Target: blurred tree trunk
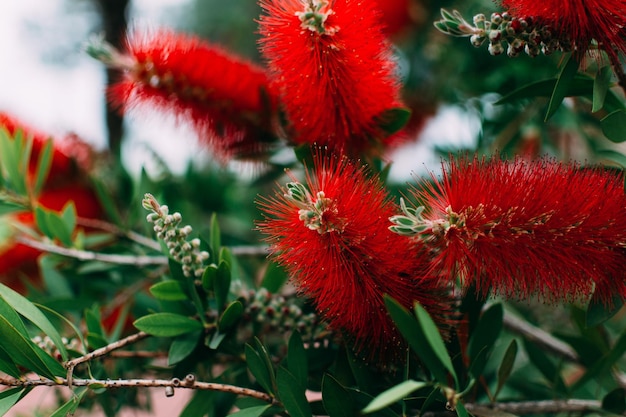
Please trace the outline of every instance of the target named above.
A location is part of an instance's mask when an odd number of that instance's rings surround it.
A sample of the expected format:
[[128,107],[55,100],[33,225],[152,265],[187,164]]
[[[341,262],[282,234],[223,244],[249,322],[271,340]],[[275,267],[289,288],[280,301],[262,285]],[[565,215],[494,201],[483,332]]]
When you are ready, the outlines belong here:
[[[128,24],[127,11],[130,0],[94,0],[101,14],[102,24],[106,41],[118,48],[122,47]],[[123,118],[107,101],[106,110],[106,120],[108,139],[108,146],[113,156],[119,159],[121,155],[121,145],[123,134]],[[119,71],[111,69],[107,69],[107,85],[110,85],[116,81],[119,76]]]

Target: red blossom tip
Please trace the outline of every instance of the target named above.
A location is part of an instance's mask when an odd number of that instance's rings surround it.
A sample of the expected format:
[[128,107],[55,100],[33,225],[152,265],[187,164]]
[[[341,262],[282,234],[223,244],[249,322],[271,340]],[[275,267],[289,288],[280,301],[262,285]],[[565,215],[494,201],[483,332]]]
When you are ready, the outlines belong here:
[[528,0],[502,0],[503,7],[508,8],[512,16],[529,21],[529,16],[535,23],[554,28],[557,37],[570,40],[580,54],[584,54],[589,48],[592,40],[596,41],[599,47],[612,57],[616,57],[619,52],[626,53],[626,34],[624,30],[626,26],[626,0],[546,0],[542,1]]
[[202,143],[207,145],[222,162],[231,157],[249,157],[269,147],[274,138],[272,124],[276,101],[267,76],[262,68],[196,37],[162,29],[151,32],[136,32],[126,40],[126,56],[134,62],[131,69],[125,71],[123,79],[112,87],[109,94],[111,101],[125,110],[138,108],[145,109],[155,109],[176,116],[179,121],[189,123],[193,127]]
[[417,301],[442,323],[446,323],[451,304],[445,288],[441,287],[437,279],[424,274],[426,264],[416,243],[389,231],[387,220],[394,212],[395,208],[379,179],[371,174],[363,167],[345,158],[323,157],[318,154],[314,156],[314,168],[308,171],[305,183],[294,182],[279,190],[274,197],[263,198],[258,203],[266,218],[257,224],[270,246],[273,258],[285,267],[298,289],[313,300],[319,312],[333,329],[343,332],[347,339],[353,342],[357,351],[364,351],[371,355],[398,355],[402,347],[401,337],[386,312],[383,296],[387,294],[410,310]]
[[378,118],[391,109],[402,107],[399,91],[400,85],[390,44],[383,33],[376,5],[365,1],[333,0],[326,1],[276,0],[259,0],[265,13],[260,17],[261,51],[267,60],[288,119],[287,129],[291,140],[298,145],[302,144],[327,146],[335,151],[355,156],[366,154],[380,154],[388,135],[378,123]]
[[503,296],[522,299],[537,295],[549,301],[588,299],[593,291],[599,299],[610,304],[614,294],[626,296],[626,276],[623,269],[626,264],[626,199],[623,187],[623,174],[597,168],[583,168],[575,164],[564,164],[548,159],[534,161],[463,158],[443,164],[443,177],[432,182],[424,182],[412,191],[414,198],[424,203],[424,209],[404,209],[404,215],[396,216],[395,226],[419,238],[432,253],[432,272],[453,283],[459,276],[465,288],[474,284],[485,296],[490,289]]

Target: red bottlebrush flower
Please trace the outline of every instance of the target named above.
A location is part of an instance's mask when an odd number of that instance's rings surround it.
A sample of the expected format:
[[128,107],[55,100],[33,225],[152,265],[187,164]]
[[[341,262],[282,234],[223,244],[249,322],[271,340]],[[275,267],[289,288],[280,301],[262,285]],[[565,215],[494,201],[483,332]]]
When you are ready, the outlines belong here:
[[[49,173],[48,180],[52,182],[59,180],[67,180],[67,177],[76,173],[75,168],[81,168],[86,170],[91,163],[91,147],[73,135],[69,135],[61,138],[54,138],[54,143],[52,155],[52,160]],[[14,117],[4,112],[0,112],[0,128],[3,128],[12,136],[16,135],[18,131],[25,137],[33,137],[33,144],[31,158],[29,162],[29,167],[32,174],[34,174],[39,156],[47,142],[52,137],[30,127]]]
[[251,154],[265,147],[271,138],[271,120],[276,101],[269,86],[268,78],[263,69],[195,37],[166,30],[159,30],[152,33],[136,33],[127,39],[127,56],[118,65],[126,69],[124,79],[110,89],[111,101],[119,105],[125,110],[140,107],[145,110],[153,108],[175,115],[181,121],[190,122],[202,142],[211,147],[217,156],[223,160],[233,154],[238,155]]
[[[31,195],[33,202],[51,210],[60,211],[70,200],[74,201],[78,217],[87,218],[99,218],[102,214],[102,209],[95,193],[84,184],[84,173],[91,168],[92,148],[74,135],[68,135],[59,139],[53,139],[52,148],[52,159],[48,177],[39,195]],[[29,277],[35,286],[39,280],[38,276],[37,259],[42,252],[14,241],[18,229],[14,226],[35,227],[34,215],[30,210],[0,216],[0,274],[4,283],[20,292],[26,291],[22,281],[24,276]],[[0,124],[12,137],[20,130],[25,137],[32,137],[33,143],[29,164],[29,175],[34,175],[39,157],[50,137],[29,127],[14,117],[0,111]]]
[[402,106],[399,96],[399,83],[389,43],[382,32],[377,8],[364,1],[334,0],[329,1],[313,0],[260,0],[260,4],[266,13],[260,17],[261,51],[267,59],[287,114],[291,139],[298,144],[318,144],[352,155],[376,152],[391,139],[380,127],[378,119],[385,111]]
[[531,18],[538,23],[548,26],[556,31],[557,37],[565,37],[576,47],[579,53],[585,53],[588,49],[592,39],[598,42],[600,49],[605,50],[609,55],[616,57],[618,52],[626,53],[626,0],[551,0],[545,1],[523,0],[502,0],[503,7],[508,8],[512,15],[519,18]]
[[443,177],[431,183],[423,183],[423,189],[412,189],[413,196],[425,205],[417,209],[403,209],[405,215],[392,217],[393,228],[400,233],[417,235],[432,252],[433,272],[451,281],[459,277],[465,286],[473,284],[485,295],[491,290],[506,297],[525,298],[537,295],[548,301],[571,300],[589,297],[594,290],[596,298],[609,304],[615,293],[626,297],[626,280],[624,270],[626,263],[626,200],[623,187],[624,177],[611,171],[582,168],[574,164],[564,164],[547,159],[530,162],[519,159],[512,161],[461,158],[444,165]]
[[382,295],[388,294],[410,310],[416,301],[442,322],[448,308],[445,293],[435,279],[423,276],[424,262],[417,254],[414,243],[389,231],[387,219],[395,209],[380,181],[369,176],[365,169],[345,159],[315,155],[315,172],[307,173],[306,184],[291,182],[273,197],[260,200],[259,205],[266,218],[258,224],[259,230],[266,235],[273,257],[286,268],[299,290],[314,301],[318,311],[334,329],[342,331],[355,342],[356,349],[384,355],[398,353],[401,339],[386,312]]

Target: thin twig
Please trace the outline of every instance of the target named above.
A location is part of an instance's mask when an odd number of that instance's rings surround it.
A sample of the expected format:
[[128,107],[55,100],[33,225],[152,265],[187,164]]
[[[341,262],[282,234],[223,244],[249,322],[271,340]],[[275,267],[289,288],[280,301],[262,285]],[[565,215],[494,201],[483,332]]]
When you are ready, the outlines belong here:
[[146,237],[136,232],[124,230],[115,225],[105,221],[97,219],[92,219],[79,217],[77,220],[77,224],[81,226],[102,230],[117,236],[126,238],[137,243],[160,252],[162,249],[158,241]]
[[196,381],[194,375],[189,375],[182,380],[178,378],[166,379],[122,379],[118,380],[76,379],[70,380],[59,378],[53,381],[48,379],[26,380],[5,377],[0,379],[0,385],[20,387],[49,386],[75,386],[73,387],[86,386],[111,389],[125,387],[163,387],[218,391],[255,398],[273,404],[277,404],[276,400],[268,394],[258,391],[233,385],[205,382]]
[[574,363],[580,363],[580,359],[576,351],[570,346],[556,338],[542,329],[533,325],[510,314],[505,312],[503,319],[504,326],[510,330],[521,335],[526,339],[537,344],[554,353]]
[[601,408],[601,402],[594,400],[571,399],[567,400],[548,400],[534,401],[512,402],[505,402],[489,404],[464,404],[467,411],[478,416],[493,416],[495,411],[518,415],[529,414],[548,414],[570,412],[585,412],[597,410]]
[[[537,344],[549,351],[571,362],[582,365],[581,359],[577,353],[572,347],[551,335],[542,329],[522,320],[517,317],[510,314],[505,311],[503,322],[504,326],[528,340]],[[616,371],[613,373],[616,381],[622,388],[626,389],[626,374]]]
[[268,253],[269,246],[261,245],[263,246],[251,245],[242,245],[238,246],[233,246],[229,248],[233,255],[238,256],[258,256],[262,255],[266,256],[269,252]]
[[133,343],[148,337],[148,334],[144,332],[139,332],[124,338],[112,343],[82,356],[66,362],[65,364],[65,368],[71,371],[78,365],[98,357],[105,355],[110,352],[114,350],[119,349]]
[[123,265],[147,266],[148,265],[165,265],[169,262],[166,256],[140,256],[112,254],[103,254],[94,252],[62,247],[51,243],[46,243],[30,238],[23,236],[18,236],[16,239],[18,242],[30,247],[46,252],[52,253],[69,257],[83,261],[98,261]]

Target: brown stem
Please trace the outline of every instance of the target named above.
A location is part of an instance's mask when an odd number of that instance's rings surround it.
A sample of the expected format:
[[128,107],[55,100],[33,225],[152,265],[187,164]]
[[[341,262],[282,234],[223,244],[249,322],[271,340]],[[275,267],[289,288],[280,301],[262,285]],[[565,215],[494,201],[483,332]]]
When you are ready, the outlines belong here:
[[194,375],[189,375],[182,380],[177,378],[167,379],[129,379],[121,380],[75,379],[67,379],[59,378],[55,380],[42,379],[32,380],[27,379],[25,380],[6,377],[0,379],[0,385],[19,387],[50,386],[71,386],[75,387],[88,386],[102,388],[113,389],[123,387],[163,387],[218,391],[255,398],[271,404],[277,404],[276,400],[268,394],[258,391],[233,385],[205,382],[196,381]]
[[105,355],[114,350],[119,349],[128,345],[132,344],[149,336],[147,333],[142,332],[138,332],[125,338],[112,343],[101,348],[95,350],[78,358],[65,362],[65,368],[72,372],[75,367],[80,364],[101,356]]

